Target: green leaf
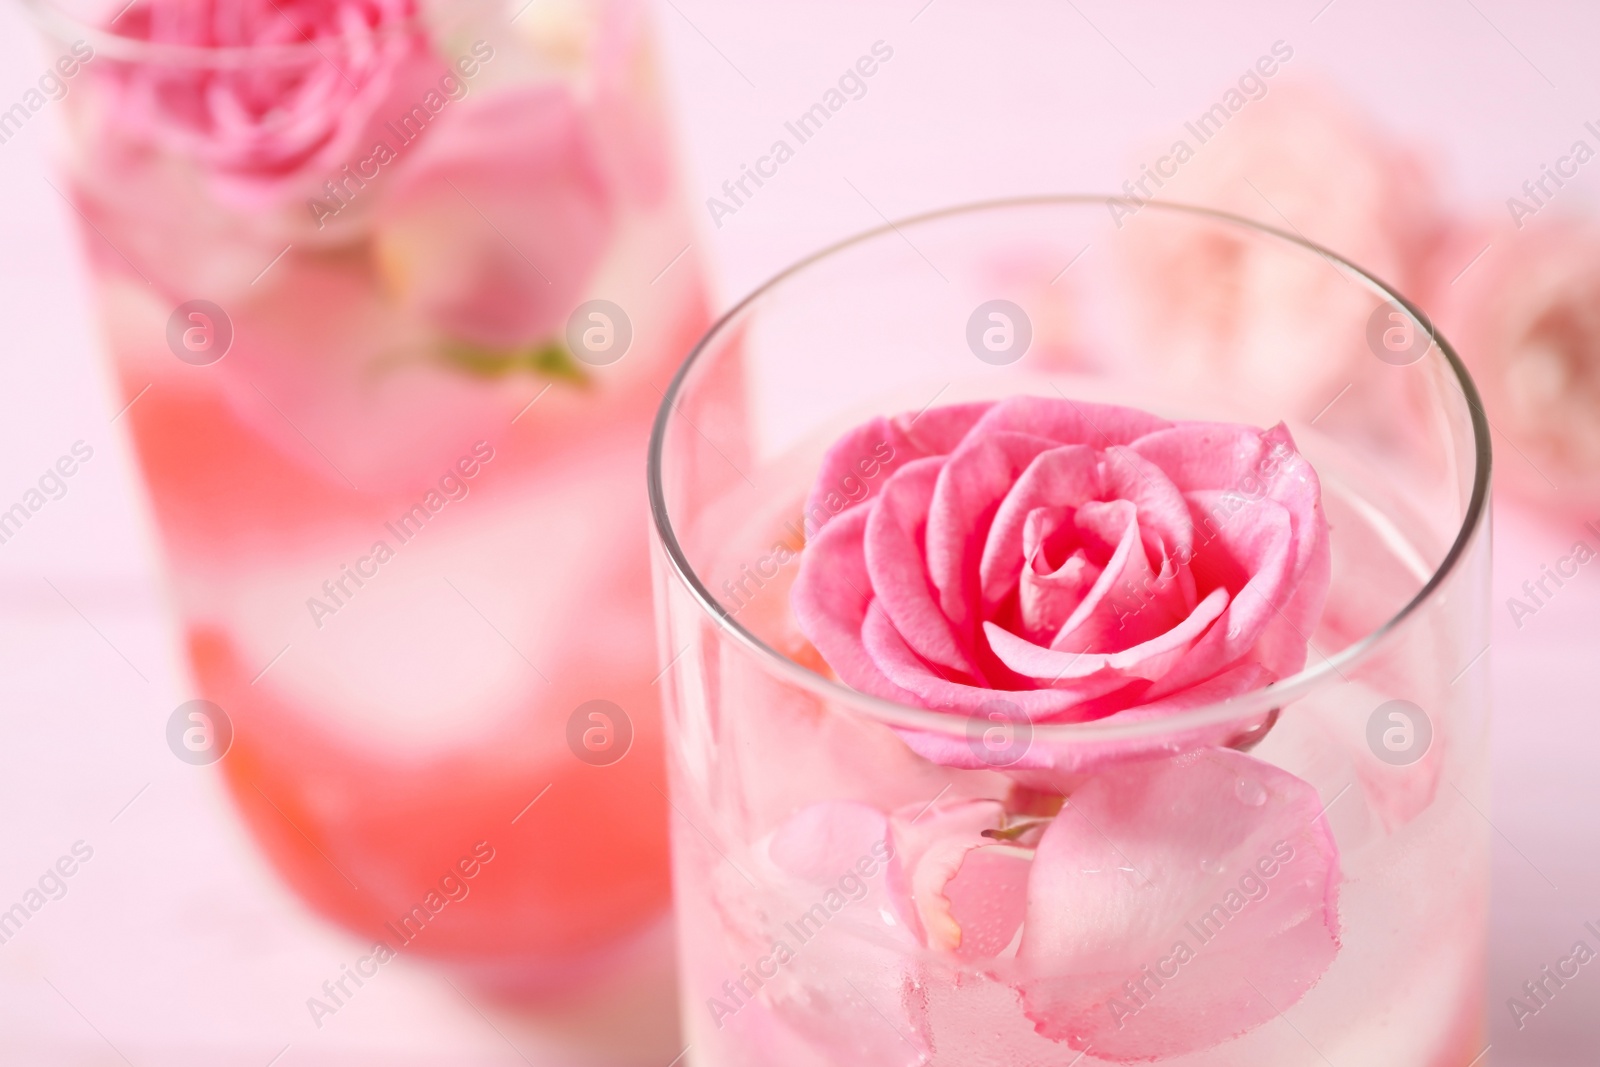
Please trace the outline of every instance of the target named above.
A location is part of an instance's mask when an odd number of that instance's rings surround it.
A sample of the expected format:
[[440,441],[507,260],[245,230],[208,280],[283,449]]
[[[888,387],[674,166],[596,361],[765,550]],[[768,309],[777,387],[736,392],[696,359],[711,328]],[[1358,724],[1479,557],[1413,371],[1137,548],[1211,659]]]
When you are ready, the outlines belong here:
[[[1024,816],[1014,816],[1007,813],[1000,828],[986,829],[981,832],[981,836],[994,840],[1006,842],[1022,842],[1025,837],[1029,837],[1033,831],[1047,828],[1053,820],[1052,818],[1035,818]],[[1030,847],[1038,840],[1034,835],[1026,844]]]
[[443,361],[469,374],[487,378],[497,378],[521,372],[585,388],[590,385],[589,375],[560,342],[552,341],[517,349],[496,349],[469,342],[451,341],[444,343],[438,350]]

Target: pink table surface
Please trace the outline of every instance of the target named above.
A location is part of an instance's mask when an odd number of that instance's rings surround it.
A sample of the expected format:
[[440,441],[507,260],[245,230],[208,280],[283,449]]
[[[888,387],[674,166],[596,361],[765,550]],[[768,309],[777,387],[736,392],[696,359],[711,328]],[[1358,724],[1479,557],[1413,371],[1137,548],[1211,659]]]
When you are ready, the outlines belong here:
[[[0,501],[8,503],[80,437],[96,450],[67,492],[0,549],[0,908],[7,905],[80,838],[95,849],[67,889],[0,950],[0,1061],[9,1064],[429,1064],[574,1064],[531,1024],[474,1006],[431,971],[402,961],[318,1031],[303,1004],[359,945],[305,913],[269,874],[230,816],[215,774],[174,761],[161,736],[167,714],[190,695],[154,568],[151,527],[99,359],[70,209],[49,183],[54,116],[41,116],[0,149]],[[1600,110],[1591,46],[1600,38],[1600,9],[1571,2],[1520,8],[1505,0],[1407,4],[1401,12],[1372,0],[1186,5],[898,0],[894,3],[735,4],[730,0],[664,0],[656,12],[682,125],[688,186],[703,224],[699,241],[729,298],[807,250],[891,216],[983,195],[1118,187],[1136,146],[1165,137],[1279,38],[1294,44],[1297,65],[1333,79],[1428,151],[1454,199],[1494,210]],[[1546,607],[1517,627],[1504,601],[1582,535],[1581,523],[1502,504],[1496,512],[1495,637],[1488,654],[1457,684],[1494,687],[1494,917],[1490,978],[1491,1064],[1552,1067],[1600,1062],[1600,965],[1586,968],[1519,1030],[1504,1002],[1600,921],[1600,569],[1586,568]],[[868,91],[720,228],[699,206],[878,39],[895,51]],[[0,6],[0,103],[15,100],[45,65],[18,10]],[[1593,203],[1596,169],[1562,192],[1572,204]]]

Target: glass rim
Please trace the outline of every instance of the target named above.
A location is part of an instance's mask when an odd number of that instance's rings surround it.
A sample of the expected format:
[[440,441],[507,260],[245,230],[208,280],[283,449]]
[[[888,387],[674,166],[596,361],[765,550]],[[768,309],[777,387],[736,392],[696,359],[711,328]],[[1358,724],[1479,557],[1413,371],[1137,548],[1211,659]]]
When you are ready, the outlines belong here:
[[[1198,728],[1268,715],[1342,675],[1342,669],[1365,659],[1434,595],[1448,579],[1486,525],[1492,463],[1490,429],[1477,388],[1457,352],[1419,308],[1387,283],[1339,254],[1301,236],[1224,211],[1170,201],[1149,200],[1142,206],[1173,214],[1213,219],[1278,239],[1341,265],[1380,296],[1401,306],[1423,326],[1445,360],[1468,407],[1473,434],[1475,467],[1471,495],[1450,548],[1419,591],[1392,616],[1353,643],[1288,677],[1229,699],[1160,718],[1120,722],[1116,713],[1089,722],[1032,724],[1032,741],[1070,745],[1180,735]],[[795,261],[754,288],[718,318],[687,354],[664,392],[653,423],[647,456],[647,486],[653,526],[673,573],[722,632],[754,654],[777,675],[816,695],[890,726],[963,737],[973,716],[906,704],[868,694],[811,670],[780,653],[739,623],[702,582],[679,541],[666,503],[662,471],[667,426],[695,363],[746,308],[796,274],[847,249],[919,224],[992,210],[1033,206],[1091,206],[1117,198],[1102,194],[1053,194],[982,199],[910,215],[841,239]]]
[[[166,43],[124,35],[105,25],[88,23],[81,17],[63,10],[55,0],[20,0],[39,28],[66,39],[86,41],[99,54],[118,61],[155,65],[201,68],[227,68],[272,65],[310,64],[329,61],[324,49],[337,50],[350,46],[346,38],[335,36],[310,38],[287,44],[257,45],[202,45]],[[383,41],[408,36],[433,27],[418,13],[398,21],[377,25],[362,42]],[[486,6],[489,0],[469,0],[465,6]],[[132,2],[111,20],[112,24],[133,6]]]

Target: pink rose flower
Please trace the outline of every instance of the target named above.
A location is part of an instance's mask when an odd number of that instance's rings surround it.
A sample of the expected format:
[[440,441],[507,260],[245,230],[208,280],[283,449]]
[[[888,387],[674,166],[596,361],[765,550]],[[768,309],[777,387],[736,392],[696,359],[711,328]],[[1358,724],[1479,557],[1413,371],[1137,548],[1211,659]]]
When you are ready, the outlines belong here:
[[[1300,670],[1330,587],[1330,549],[1317,476],[1280,425],[1266,432],[1235,424],[1169,421],[1132,409],[1033,396],[876,419],[846,434],[828,453],[806,509],[809,539],[790,599],[799,626],[840,680],[867,693],[979,723],[999,704],[1014,723],[1062,724],[1107,718],[1151,720],[1242,694]],[[1016,989],[1018,1019],[998,1022],[1118,1063],[1188,1055],[1253,1030],[1305,995],[1338,954],[1338,852],[1315,788],[1291,774],[1224,746],[1237,737],[1237,722],[1148,741],[1068,745],[1036,739],[998,767],[1014,780],[1000,799],[951,799],[885,813],[858,802],[809,805],[782,824],[771,840],[785,842],[779,874],[821,883],[870,837],[883,834],[891,857],[875,915],[891,939],[962,960]],[[963,1029],[969,994],[931,992],[905,1002],[905,1030],[928,1044]],[[970,737],[899,728],[910,749],[946,767],[997,769]],[[867,485],[853,504],[829,487]],[[792,995],[789,1010],[803,1016],[804,994]]]
[[208,49],[300,49],[305,55],[274,61],[259,58],[235,65],[144,62],[111,65],[112,75],[124,81],[118,100],[124,124],[206,164],[218,192],[248,204],[308,193],[369,147],[382,120],[423,94],[445,70],[418,26],[415,0],[144,0],[120,16],[114,29],[121,34],[156,44]]
[[1439,257],[1441,279],[1436,287],[1439,327],[1458,347],[1481,391],[1489,421],[1514,446],[1496,455],[1496,480],[1520,496],[1586,516],[1600,505],[1600,225],[1566,219],[1533,222],[1514,236],[1493,238],[1492,248],[1452,284],[1448,281],[1494,237],[1487,226],[1464,229],[1451,254]]
[[[842,681],[869,694],[954,715],[985,717],[1001,701],[1033,724],[1161,717],[1244,693],[1299,671],[1327,594],[1331,560],[1317,477],[1282,426],[1263,432],[1246,426],[1195,422],[1174,423],[1131,409],[1032,396],[871,421],[846,435],[828,454],[807,512],[816,523],[792,591],[791,604],[802,632]],[[973,768],[989,765],[964,738],[905,730],[913,749],[939,763]],[[1107,747],[1058,753],[1038,743],[1020,756],[1020,765],[1073,770],[1126,753]],[[823,491],[887,450],[892,455],[859,502],[837,510]],[[1190,747],[1224,742],[1233,725],[1198,736]]]
[[561,338],[566,323],[607,248],[613,225],[613,208],[587,119],[565,87],[533,85],[499,92],[457,105],[459,113],[429,132],[405,161],[379,210],[375,240],[380,265],[401,300],[452,339],[504,350]]
[[[1138,310],[1147,329],[1145,349],[1179,388],[1215,388],[1219,382],[1248,382],[1263,411],[1311,419],[1353,381],[1355,389],[1334,411],[1384,410],[1386,380],[1369,383],[1357,371],[1374,357],[1364,342],[1366,320],[1376,304],[1371,292],[1327,261],[1200,219],[1189,225],[1164,218],[1159,229],[1138,213],[1122,219],[1129,265],[1139,278],[1130,291],[1143,298]],[[1443,230],[1436,195],[1420,156],[1393,141],[1331,91],[1304,83],[1271,83],[1264,97],[1251,101],[1203,144],[1186,137],[1194,153],[1160,189],[1144,185],[1161,198],[1218,209],[1321,243],[1407,294],[1419,287]]]

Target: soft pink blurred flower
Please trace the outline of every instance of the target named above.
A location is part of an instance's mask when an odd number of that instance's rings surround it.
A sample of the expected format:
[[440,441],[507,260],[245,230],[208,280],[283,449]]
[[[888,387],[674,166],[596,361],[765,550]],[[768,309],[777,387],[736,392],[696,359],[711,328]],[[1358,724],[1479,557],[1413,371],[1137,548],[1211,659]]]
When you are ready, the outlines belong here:
[[[1300,670],[1327,595],[1331,559],[1317,476],[1281,426],[1265,432],[1241,425],[1166,421],[1137,410],[1050,398],[1016,397],[996,403],[950,407],[869,422],[846,435],[828,453],[807,511],[815,527],[791,595],[799,626],[842,682],[876,696],[963,717],[983,717],[1002,703],[1031,724],[1157,718],[1245,693]],[[1016,766],[1075,770],[1130,753],[1120,748],[1035,744],[1016,755]],[[921,755],[947,765],[976,768],[993,764],[970,738],[907,729],[902,735]],[[860,502],[838,510],[833,489],[871,459],[882,466]],[[1222,743],[1238,724],[1225,724],[1189,739],[1189,747]]]
[[613,208],[587,120],[566,88],[554,85],[513,88],[458,105],[460,111],[427,135],[404,162],[379,211],[375,241],[380,264],[400,300],[450,338],[502,350],[544,342],[559,335],[604,254],[612,231]]
[[[1510,448],[1499,449],[1495,470],[1497,483],[1526,498],[1563,508],[1587,517],[1600,505],[1600,224],[1567,218],[1534,222],[1513,236],[1495,238],[1489,226],[1463,227],[1451,255],[1440,257],[1441,282],[1437,287],[1438,326],[1460,352],[1480,388],[1489,420]],[[1492,241],[1489,251],[1451,284],[1448,279]]]
[[[1145,225],[1137,213],[1122,221],[1130,266],[1140,274],[1133,291],[1145,299],[1140,308],[1148,354],[1177,386],[1247,386],[1255,406],[1275,418],[1312,418],[1355,378],[1355,363],[1374,358],[1363,342],[1366,321],[1376,303],[1372,292],[1330,262],[1206,222],[1183,227]],[[1369,120],[1327,90],[1304,83],[1272,83],[1265,97],[1249,102],[1156,192],[1160,198],[1219,209],[1322,244],[1405,293],[1416,291],[1443,230],[1431,181],[1417,154],[1386,138]]]
[[145,0],[118,18],[118,32],[158,44],[200,49],[281,49],[279,56],[241,55],[235,64],[215,52],[206,63],[144,61],[107,67],[124,84],[117,100],[121,123],[206,165],[218,193],[247,204],[309,194],[371,144],[380,123],[416,101],[446,69],[431,51],[425,33],[415,25],[416,0]]

